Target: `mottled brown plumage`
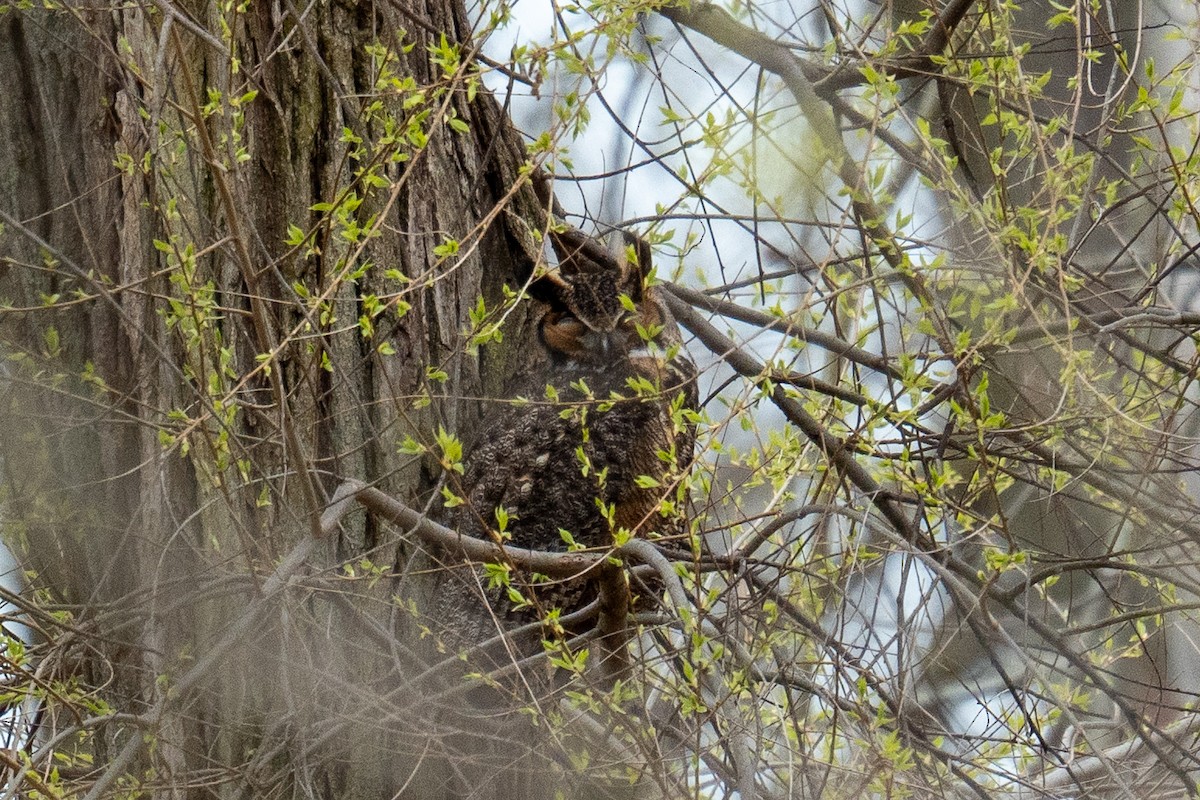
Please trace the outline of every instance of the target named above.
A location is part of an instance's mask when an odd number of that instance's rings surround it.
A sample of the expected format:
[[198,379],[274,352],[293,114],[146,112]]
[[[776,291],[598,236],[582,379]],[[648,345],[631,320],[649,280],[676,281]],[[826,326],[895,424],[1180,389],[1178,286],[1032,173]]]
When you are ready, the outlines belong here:
[[[637,244],[631,258],[618,258],[615,270],[585,257],[576,245],[582,234],[552,235],[560,266],[535,282],[531,292],[544,306],[538,334],[549,355],[544,370],[519,381],[512,401],[499,404],[485,422],[480,440],[468,458],[464,475],[448,484],[464,501],[444,515],[448,524],[463,535],[504,540],[512,546],[565,552],[568,540],[589,548],[607,548],[621,529],[637,536],[680,534],[685,528],[685,477],[692,458],[694,431],[684,412],[696,408],[695,369],[682,347],[678,328],[655,288],[646,284],[649,250]],[[439,626],[450,647],[465,648],[558,609],[565,615],[595,599],[601,571],[565,581],[533,583],[530,576],[513,571],[512,583],[533,605],[515,610],[506,590],[479,590],[484,580],[478,568],[460,566],[447,571],[439,590]],[[521,655],[531,655],[543,635],[540,631],[518,646]],[[628,606],[601,609],[622,625]],[[466,593],[478,602],[472,608],[446,599]],[[606,580],[625,578],[618,568],[609,567]],[[497,508],[508,518],[501,534]]]

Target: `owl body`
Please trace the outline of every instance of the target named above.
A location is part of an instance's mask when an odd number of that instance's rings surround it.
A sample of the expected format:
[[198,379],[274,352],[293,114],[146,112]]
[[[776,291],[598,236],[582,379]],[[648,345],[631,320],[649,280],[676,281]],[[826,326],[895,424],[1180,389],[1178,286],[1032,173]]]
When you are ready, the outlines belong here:
[[[469,459],[463,485],[469,488],[455,516],[459,533],[480,537],[503,533],[509,545],[540,550],[566,550],[569,540],[586,547],[610,546],[617,528],[638,534],[663,533],[677,521],[660,518],[658,511],[665,488],[649,486],[678,477],[691,459],[690,432],[676,432],[670,389],[637,396],[620,364],[606,371],[573,364],[559,367],[525,385],[520,398],[486,421],[483,437]],[[500,532],[496,509],[503,509],[507,520],[505,531]]]
[[[685,531],[686,476],[692,457],[694,431],[686,412],[696,407],[695,370],[682,347],[678,329],[655,288],[644,285],[649,252],[638,253],[633,264],[620,260],[618,270],[585,263],[558,241],[560,268],[539,280],[532,291],[543,307],[538,336],[547,353],[544,369],[519,380],[511,399],[498,403],[485,418],[480,439],[469,456],[461,480],[448,482],[461,501],[446,513],[447,523],[462,535],[501,541],[513,547],[565,552],[570,546],[599,549],[610,547],[619,531],[633,536],[672,535]],[[596,573],[558,581],[541,580],[510,570],[511,587],[526,601],[514,604],[509,587],[489,587],[478,565],[460,565],[446,571],[444,580],[460,595],[470,590],[478,603],[472,608],[456,603],[441,610],[443,630],[452,647],[471,646],[558,609],[564,615],[596,599]],[[531,642],[540,647],[540,632]]]

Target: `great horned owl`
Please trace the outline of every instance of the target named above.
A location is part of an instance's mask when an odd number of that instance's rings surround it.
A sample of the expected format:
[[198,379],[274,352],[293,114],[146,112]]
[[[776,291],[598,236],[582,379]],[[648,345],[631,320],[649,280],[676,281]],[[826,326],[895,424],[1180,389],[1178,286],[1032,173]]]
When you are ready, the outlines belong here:
[[[513,398],[484,420],[482,436],[467,459],[464,475],[449,486],[462,502],[443,516],[460,535],[501,540],[514,547],[565,552],[571,542],[590,549],[611,546],[617,533],[673,535],[685,531],[686,474],[693,456],[694,427],[688,417],[697,404],[694,366],[684,350],[677,325],[655,287],[648,285],[649,248],[636,239],[624,257],[601,262],[584,254],[597,243],[575,231],[551,234],[560,265],[534,283],[530,292],[544,307],[537,331],[548,356],[543,370],[519,382]],[[558,609],[565,615],[596,598],[596,573],[562,581],[536,582],[518,570],[511,574],[512,585],[529,603],[516,609],[507,590],[488,589],[479,568],[447,560],[434,607],[435,623],[450,647],[465,649]],[[539,631],[513,653],[511,645],[490,663],[531,655],[543,637]],[[607,610],[619,614],[622,627],[627,607]]]

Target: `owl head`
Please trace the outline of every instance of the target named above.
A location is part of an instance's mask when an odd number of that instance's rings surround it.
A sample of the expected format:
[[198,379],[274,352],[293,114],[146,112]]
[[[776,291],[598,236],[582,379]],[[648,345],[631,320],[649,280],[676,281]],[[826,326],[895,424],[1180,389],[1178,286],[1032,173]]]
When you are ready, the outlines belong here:
[[650,248],[646,242],[628,233],[624,234],[625,251],[615,256],[607,251],[595,240],[573,229],[551,233],[551,242],[559,260],[558,267],[535,281],[530,290],[532,295],[550,307],[538,326],[541,340],[556,361],[600,369],[627,360],[635,362],[645,361],[647,367],[662,366],[649,363],[662,356],[651,352],[648,346],[652,341],[661,352],[680,341],[677,327],[656,289],[645,284],[651,264]]

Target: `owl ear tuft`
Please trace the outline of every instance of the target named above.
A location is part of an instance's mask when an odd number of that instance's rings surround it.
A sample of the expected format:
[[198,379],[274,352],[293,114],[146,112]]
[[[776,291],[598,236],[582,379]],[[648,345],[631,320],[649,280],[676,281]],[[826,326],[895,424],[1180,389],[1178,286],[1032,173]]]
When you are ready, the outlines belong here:
[[557,258],[559,271],[566,277],[599,273],[612,269],[605,262],[605,258],[611,263],[609,255],[598,242],[577,229],[567,227],[561,230],[550,230],[549,237],[551,246]]
[[569,307],[573,289],[571,283],[563,276],[559,270],[551,270],[530,283],[528,290],[528,294],[535,299],[550,306],[559,307]]

